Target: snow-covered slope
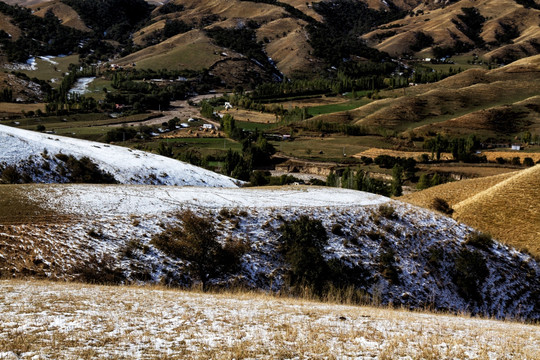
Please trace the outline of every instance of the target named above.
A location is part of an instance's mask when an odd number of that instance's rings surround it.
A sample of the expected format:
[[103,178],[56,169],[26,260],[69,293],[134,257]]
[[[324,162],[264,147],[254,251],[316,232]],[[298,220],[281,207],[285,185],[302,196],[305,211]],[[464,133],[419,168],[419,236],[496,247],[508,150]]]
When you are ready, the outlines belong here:
[[[27,274],[63,279],[75,279],[82,268],[108,270],[127,282],[158,282],[174,285],[191,285],[195,279],[191,278],[186,261],[169,256],[152,245],[151,239],[169,224],[178,223],[177,214],[183,209],[190,209],[212,221],[219,233],[219,240],[237,239],[246,240],[249,249],[243,256],[239,272],[232,274],[222,274],[211,281],[216,284],[235,284],[276,291],[283,287],[287,266],[279,252],[282,224],[304,215],[320,220],[327,231],[329,240],[323,254],[326,259],[338,259],[348,267],[356,266],[365,269],[361,290],[366,292],[372,301],[415,308],[429,307],[434,309],[480,313],[501,318],[509,317],[540,318],[540,266],[533,258],[497,243],[481,249],[465,242],[474,229],[430,211],[368,193],[334,188],[298,187],[259,189],[223,189],[96,185],[23,185],[20,192],[49,212],[57,214],[43,223],[30,220],[24,225],[0,226],[0,273]],[[482,298],[474,302],[463,297],[456,282],[458,261],[464,252],[478,254],[478,261],[485,262],[488,272],[486,278],[477,284]],[[392,254],[392,264],[397,270],[397,279],[391,280],[384,273],[383,254]],[[383,205],[393,207],[394,216],[388,217],[379,209]],[[338,223],[343,231],[334,233],[332,229]]]
[[24,172],[35,182],[53,183],[58,182],[67,182],[67,178],[58,171],[58,165],[63,163],[54,156],[59,153],[67,155],[72,155],[76,158],[89,157],[101,170],[113,175],[117,182],[124,184],[143,184],[193,186],[226,187],[237,187],[237,181],[228,177],[188,164],[169,158],[150,153],[117,146],[48,134],[29,131],[0,125],[0,164],[14,165]]

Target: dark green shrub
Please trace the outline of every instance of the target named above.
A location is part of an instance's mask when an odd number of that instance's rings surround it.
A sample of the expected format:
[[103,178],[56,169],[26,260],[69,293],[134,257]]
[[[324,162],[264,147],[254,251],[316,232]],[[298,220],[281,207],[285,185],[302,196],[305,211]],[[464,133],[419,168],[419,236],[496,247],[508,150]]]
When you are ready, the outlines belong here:
[[327,233],[320,220],[313,220],[304,214],[296,220],[284,223],[280,228],[282,234],[281,239],[281,252],[289,266],[287,277],[287,282],[290,287],[297,288],[308,286],[313,288],[316,292],[320,293],[326,278],[327,273],[326,270],[327,266],[322,254],[324,248],[328,241]]
[[482,297],[480,290],[485,280],[489,274],[485,259],[479,251],[470,251],[464,248],[457,257],[454,262],[455,272],[453,280],[457,286],[460,294],[464,299],[478,303],[482,302]]
[[532,158],[528,157],[526,157],[525,159],[524,157],[523,164],[525,166],[530,167],[534,166],[534,160]]
[[467,245],[471,245],[477,248],[485,250],[489,249],[493,244],[493,240],[490,234],[478,232],[475,232],[468,235],[465,241],[466,246]]
[[249,247],[241,242],[230,241],[223,245],[217,241],[217,233],[211,220],[198,216],[190,210],[186,210],[178,215],[183,224],[168,227],[161,233],[152,238],[151,244],[168,255],[177,258],[189,261],[188,268],[194,276],[198,278],[202,284],[203,290],[207,289],[207,284],[210,279],[216,276],[224,273],[236,271],[240,264],[241,257]]
[[66,162],[67,171],[69,172],[69,181],[75,183],[90,183],[113,184],[117,182],[112,174],[102,171],[89,157],[82,157],[81,159],[77,159],[73,156],[70,155]]
[[71,270],[71,272],[74,276],[76,280],[94,284],[120,284],[125,282],[126,278],[121,269],[115,265],[115,260],[111,255],[104,254],[100,257],[93,255],[84,263],[74,266]]
[[341,224],[337,223],[335,224],[333,224],[331,230],[332,234],[340,236],[344,235],[343,234],[343,226]]
[[55,155],[56,158],[64,162],[67,162],[69,158],[69,156],[65,154],[59,153]]
[[387,248],[378,256],[378,264],[379,270],[382,276],[386,279],[392,284],[399,284],[399,270],[395,264],[395,252],[392,248]]
[[378,214],[382,217],[386,218],[390,220],[393,220],[397,218],[397,215],[393,206],[389,204],[383,204],[379,206],[378,210]]
[[431,246],[428,251],[427,262],[429,268],[435,270],[433,269],[437,269],[440,265],[444,258],[444,250],[441,248],[435,246]]
[[444,214],[448,215],[452,215],[454,211],[449,205],[447,201],[441,198],[437,197],[435,197],[432,202],[432,207],[434,210],[442,212]]
[[219,212],[219,216],[223,219],[230,219],[234,217],[234,215],[230,210],[226,208],[222,208]]
[[12,165],[8,165],[3,168],[3,171],[0,167],[1,173],[1,179],[0,177],[1,182],[9,184],[16,184],[21,182],[22,178],[22,176],[16,166]]

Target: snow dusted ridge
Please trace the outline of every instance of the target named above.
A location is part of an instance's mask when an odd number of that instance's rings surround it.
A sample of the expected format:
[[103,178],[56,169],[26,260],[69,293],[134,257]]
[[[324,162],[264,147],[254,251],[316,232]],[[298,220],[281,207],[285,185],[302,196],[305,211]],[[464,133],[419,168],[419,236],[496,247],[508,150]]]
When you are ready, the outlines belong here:
[[345,207],[364,206],[381,204],[391,200],[389,198],[369,193],[344,189],[293,186],[289,187],[232,189],[226,188],[180,187],[163,188],[150,186],[79,185],[54,185],[43,187],[37,187],[32,193],[32,198],[42,198],[49,208],[57,212],[82,216],[124,216],[128,214],[132,216],[147,216],[177,212],[182,208],[195,207],[212,209],[233,208],[245,209],[255,212],[260,209],[287,208]]
[[[48,134],[34,132],[6,126],[0,125],[0,164],[14,165],[39,170],[39,172],[30,171],[32,177],[32,181],[50,183],[68,181],[54,172],[59,162],[53,155],[60,153],[78,158],[87,157],[97,164],[101,170],[112,174],[117,181],[122,184],[143,184],[189,186],[230,187],[237,187],[237,181],[233,179],[180,161],[150,153],[117,146]],[[44,157],[45,151],[49,155]]]
[[[279,252],[282,224],[304,215],[320,220],[327,231],[329,240],[323,255],[327,260],[338,259],[348,267],[362,267],[365,271],[362,288],[374,302],[417,308],[427,307],[448,311],[480,313],[500,318],[510,317],[540,320],[540,266],[533,258],[497,243],[482,249],[465,242],[472,229],[451,219],[420,208],[368,193],[334,188],[301,187],[249,189],[221,189],[138,186],[54,185],[23,185],[20,192],[43,207],[44,211],[57,213],[59,220],[29,221],[24,225],[0,225],[0,272],[4,274],[31,274],[56,279],[74,279],[82,267],[102,267],[121,275],[124,282],[158,283],[190,286],[196,279],[191,278],[186,261],[171,257],[153,246],[151,239],[168,225],[178,223],[177,214],[181,209],[190,209],[212,221],[219,234],[219,241],[230,239],[246,240],[249,250],[243,255],[240,270],[233,274],[223,274],[211,280],[215,284],[238,284],[259,289],[278,291],[283,285],[287,266]],[[481,297],[478,301],[465,299],[456,282],[456,264],[463,251],[476,252],[485,262],[488,272],[478,287]],[[397,280],[391,280],[383,274],[384,267],[381,260],[383,254],[393,254],[393,265],[397,271]],[[395,216],[388,218],[381,215],[380,205],[393,206]],[[343,230],[337,235],[330,230],[338,223]],[[221,214],[223,208],[228,208],[227,217]]]

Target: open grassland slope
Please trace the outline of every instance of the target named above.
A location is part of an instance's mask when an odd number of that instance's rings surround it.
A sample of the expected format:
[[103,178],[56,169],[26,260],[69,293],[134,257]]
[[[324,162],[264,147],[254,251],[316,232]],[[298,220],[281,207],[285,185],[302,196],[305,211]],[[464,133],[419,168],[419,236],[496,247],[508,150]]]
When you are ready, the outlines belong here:
[[[208,283],[215,286],[238,286],[269,291],[283,291],[287,290],[288,266],[281,250],[283,226],[304,216],[320,222],[327,240],[321,255],[325,260],[341,266],[342,275],[355,284],[357,301],[360,292],[364,301],[420,308],[480,313],[501,318],[511,317],[539,319],[540,311],[537,301],[540,288],[540,265],[532,258],[498,243],[477,245],[466,242],[473,230],[448,218],[417,207],[372,194],[342,189],[309,187],[228,189],[208,188],[101,185],[20,185],[21,218],[10,224],[0,219],[0,235],[0,273],[4,276],[28,276],[67,280],[78,280],[123,283],[137,282],[189,286],[199,283],[193,262],[165,250],[153,240],[167,228],[182,222],[180,212],[188,209],[210,222],[217,232],[217,239],[221,244],[244,243],[238,267],[212,274]],[[483,270],[468,270],[477,277],[473,290],[465,290],[459,279],[464,261],[473,259]],[[42,210],[45,217],[36,216],[28,208],[33,201]],[[0,186],[0,193],[14,188]]]
[[[371,127],[383,127],[401,130],[409,128],[418,128],[422,131],[435,131],[441,127],[447,132],[459,134],[467,129],[461,127],[445,126],[445,121],[460,124],[466,123],[470,128],[481,130],[483,134],[493,136],[517,133],[526,129],[534,129],[538,127],[538,94],[540,94],[540,67],[536,62],[537,56],[526,62],[515,63],[499,69],[490,70],[471,69],[435,83],[416,86],[382,93],[391,97],[376,101],[344,114],[354,119],[355,124]],[[321,114],[321,119],[328,117]]]
[[313,51],[312,47],[308,42],[308,34],[305,28],[305,22],[291,18],[282,18],[270,22],[262,26],[257,31],[257,37],[259,41],[266,41],[265,49],[269,57],[273,59],[278,69],[285,74],[290,75],[294,74],[299,75],[302,73],[312,72],[316,69],[321,68],[322,64],[320,60],[311,55]]
[[210,359],[252,358],[263,359],[290,358],[410,358],[439,359],[510,358],[531,359],[540,358],[540,330],[537,326],[464,317],[392,310],[381,308],[350,306],[271,297],[256,293],[212,294],[146,287],[111,287],[28,281],[0,281],[0,353],[4,359],[17,359],[21,353],[25,358],[40,357],[75,359],[121,359],[125,358]]
[[264,3],[259,3],[247,1],[233,0],[229,1],[213,0],[175,0],[174,3],[185,6],[185,10],[180,13],[182,18],[194,20],[198,20],[205,16],[212,15],[217,15],[221,18],[227,19],[232,18],[247,19],[251,19],[258,22],[267,22],[281,17],[285,14],[285,10],[277,6]]
[[[320,67],[319,60],[311,55],[312,49],[308,42],[308,37],[305,27],[305,22],[288,16],[289,14],[280,6],[257,2],[233,0],[229,1],[203,0],[205,1],[177,0],[175,4],[184,6],[183,10],[167,14],[160,14],[158,9],[154,11],[153,21],[147,26],[135,33],[134,42],[140,45],[144,45],[146,40],[164,28],[166,21],[175,20],[180,20],[199,30],[198,34],[203,34],[203,30],[216,27],[229,28],[242,28],[250,21],[258,24],[256,31],[257,41],[263,41],[266,53],[273,60],[280,71],[287,75],[304,73],[307,71],[311,73]],[[130,55],[120,60],[120,64],[136,63],[140,67],[147,67],[158,69],[164,67],[197,69],[208,68],[219,60],[238,57],[232,50],[210,47],[211,41],[203,35],[204,39],[198,42],[208,42],[208,47],[186,48],[182,42],[185,37],[177,36]],[[292,1],[292,5],[302,9],[312,10],[307,8],[306,2]],[[192,55],[185,55],[188,51]]]
[[461,202],[470,198],[485,190],[489,189],[493,186],[516,175],[517,171],[503,174],[473,179],[469,179],[447,183],[416,192],[405,195],[398,199],[419,206],[427,208],[432,208],[433,204],[433,199],[437,197],[444,199],[452,207],[453,207]]
[[460,202],[454,206],[455,212],[455,218],[483,231],[489,232],[494,236],[516,247],[526,249],[536,255],[540,255],[540,164],[521,172],[471,197]]
[[453,218],[480,230],[491,234],[505,243],[518,248],[527,250],[536,256],[540,256],[540,164],[529,169],[477,179],[470,179],[444,184],[421,191],[403,196],[401,200],[420,206],[433,209],[433,199],[438,198],[444,199],[454,210]]
[[427,131],[443,133],[452,133],[458,135],[468,134],[472,132],[479,134],[487,133],[492,135],[493,131],[500,134],[511,133],[518,133],[525,128],[533,134],[540,133],[540,96],[535,96],[510,104],[500,105],[476,111],[471,112],[465,115],[437,123],[423,126],[418,128],[419,131]]
[[45,17],[46,14],[50,12],[60,20],[63,25],[74,28],[78,30],[85,31],[89,32],[91,29],[87,27],[80,17],[78,13],[72,8],[59,0],[49,1],[50,2],[39,3],[30,7],[32,10],[34,15],[42,17]]
[[192,30],[186,33],[177,35],[166,40],[156,45],[145,48],[118,60],[117,63],[121,65],[126,65],[135,63],[138,67],[158,70],[163,68],[180,70],[187,69],[200,70],[204,68],[208,68],[221,58],[220,53],[224,50],[213,44],[203,31],[199,30]]

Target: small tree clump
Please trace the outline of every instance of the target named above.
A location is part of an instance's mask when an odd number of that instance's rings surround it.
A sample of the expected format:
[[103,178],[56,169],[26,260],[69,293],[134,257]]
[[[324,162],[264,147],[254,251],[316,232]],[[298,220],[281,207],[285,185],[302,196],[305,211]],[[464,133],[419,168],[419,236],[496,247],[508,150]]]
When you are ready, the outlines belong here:
[[470,234],[469,234],[465,241],[466,246],[467,245],[471,245],[477,248],[485,250],[489,249],[493,244],[494,243],[492,238],[490,234],[479,232],[475,232]]
[[248,248],[247,244],[240,241],[230,240],[223,245],[217,241],[217,233],[212,222],[202,216],[198,216],[190,210],[185,210],[178,216],[183,224],[168,227],[161,233],[153,237],[151,244],[168,255],[177,258],[189,261],[188,267],[192,274],[201,281],[203,290],[206,290],[208,282],[214,277],[223,273],[237,271],[241,258]]
[[16,166],[12,165],[8,165],[3,168],[0,166],[0,183],[15,184],[20,183],[22,179],[22,176]]
[[482,296],[480,290],[482,286],[489,274],[485,259],[479,251],[470,251],[466,249],[463,249],[455,260],[454,265],[455,269],[454,282],[457,286],[460,294],[464,299],[478,303],[482,302]]
[[534,166],[534,160],[532,158],[528,157],[526,157],[525,159],[524,157],[523,164],[525,166],[530,167]]
[[397,215],[393,206],[388,204],[383,204],[379,206],[378,210],[378,214],[381,216],[390,220],[393,220],[397,218]]
[[288,285],[293,288],[298,288],[309,286],[319,293],[322,289],[325,279],[327,265],[323,257],[322,253],[328,241],[327,233],[320,220],[312,220],[308,216],[304,215],[294,221],[287,222],[279,228],[282,234],[281,241],[281,251],[286,261],[290,266],[287,276]]
[[454,211],[449,205],[447,201],[441,198],[437,197],[435,197],[432,202],[432,208],[435,210],[447,215],[452,215]]

